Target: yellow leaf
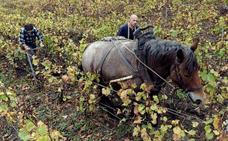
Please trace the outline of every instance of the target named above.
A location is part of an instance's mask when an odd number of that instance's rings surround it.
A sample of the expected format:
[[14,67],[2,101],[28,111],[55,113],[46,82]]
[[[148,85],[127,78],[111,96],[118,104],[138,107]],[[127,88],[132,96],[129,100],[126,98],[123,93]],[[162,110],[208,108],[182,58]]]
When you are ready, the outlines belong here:
[[93,100],[96,98],[94,94],[90,94],[90,99]]
[[138,104],[138,108],[137,106],[139,113],[141,113],[143,115],[146,111],[145,110],[145,106],[141,104],[139,106]]
[[196,132],[195,130],[194,130],[187,131],[188,134],[192,136],[193,136],[197,133]]
[[178,140],[183,137],[185,136],[185,132],[178,126],[177,126],[173,128],[173,130],[174,136],[173,134],[174,140]]
[[153,99],[157,105],[159,102],[158,96],[153,96]]
[[172,122],[170,122],[174,125],[177,125],[179,122],[179,120],[172,120]]
[[103,95],[108,96],[109,95],[111,91],[110,88],[102,88],[102,94],[105,94]]
[[194,122],[193,120],[192,125],[194,128],[198,126],[200,124],[198,122]]
[[213,130],[213,133],[217,136],[220,134],[218,130]]
[[177,126],[178,127],[174,127],[173,130],[174,134],[180,135],[181,131],[182,132],[181,128]]
[[153,87],[153,85],[145,83],[143,83],[140,87],[141,89],[149,93],[150,91]]
[[60,138],[64,139],[64,137],[59,133],[61,132],[55,130],[51,132],[51,137],[55,140],[59,140]]
[[137,136],[136,137],[138,136],[140,131],[140,127],[137,125],[138,126],[134,127],[133,132],[133,136]]
[[213,123],[214,128],[217,129],[219,128],[220,118],[217,114],[214,118]]
[[150,109],[154,111],[157,111],[158,108],[156,104],[154,104],[150,106]]
[[133,123],[136,124],[141,124],[141,117],[139,116],[137,116]]
[[33,57],[32,61],[33,65],[37,66],[39,62],[39,59],[37,57],[33,56],[32,59]]
[[128,95],[132,92],[130,89],[125,90],[121,91],[117,94],[120,96],[120,97],[123,103],[123,106],[128,106],[131,102],[131,101]]
[[151,139],[146,130],[146,128],[143,128],[141,131],[141,137],[143,140],[144,141],[151,141]]
[[156,113],[152,113],[151,116],[153,125],[154,124],[158,123],[157,122],[157,114]]

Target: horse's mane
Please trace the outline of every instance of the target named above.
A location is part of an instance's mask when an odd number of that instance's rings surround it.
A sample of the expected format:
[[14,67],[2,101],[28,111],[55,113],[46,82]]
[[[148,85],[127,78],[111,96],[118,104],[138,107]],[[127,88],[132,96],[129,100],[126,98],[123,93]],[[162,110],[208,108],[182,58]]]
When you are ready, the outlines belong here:
[[198,65],[196,57],[193,51],[189,47],[182,45],[179,43],[172,41],[168,40],[154,39],[156,40],[151,40],[147,42],[146,41],[145,48],[144,47],[146,54],[151,56],[151,61],[152,59],[154,64],[158,63],[161,65],[172,65],[176,59],[177,52],[180,48],[183,51],[185,58],[184,62],[186,71],[191,74],[191,73],[197,69],[198,69]]

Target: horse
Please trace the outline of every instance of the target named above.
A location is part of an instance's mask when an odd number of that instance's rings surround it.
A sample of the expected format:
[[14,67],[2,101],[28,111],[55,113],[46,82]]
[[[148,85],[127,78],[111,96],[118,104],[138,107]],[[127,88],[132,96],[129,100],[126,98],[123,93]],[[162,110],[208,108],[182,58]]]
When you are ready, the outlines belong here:
[[[158,87],[158,93],[163,85],[165,79],[169,78],[181,88],[186,91],[193,103],[200,104],[205,102],[206,98],[201,81],[199,74],[199,65],[197,61],[196,56],[194,53],[197,47],[198,42],[194,42],[191,46],[183,45],[177,42],[169,40],[157,39],[149,39],[144,45],[144,49],[145,65],[149,67],[146,68],[149,78],[154,85]],[[139,73],[138,66],[139,61],[134,53],[137,47],[137,41],[119,38],[112,37],[108,37],[102,40],[96,41],[90,44],[85,50],[82,57],[82,67],[84,72],[88,72],[95,73],[99,74],[103,81],[107,83],[113,80],[130,76],[134,76],[130,80],[139,86],[146,81],[143,78]]]

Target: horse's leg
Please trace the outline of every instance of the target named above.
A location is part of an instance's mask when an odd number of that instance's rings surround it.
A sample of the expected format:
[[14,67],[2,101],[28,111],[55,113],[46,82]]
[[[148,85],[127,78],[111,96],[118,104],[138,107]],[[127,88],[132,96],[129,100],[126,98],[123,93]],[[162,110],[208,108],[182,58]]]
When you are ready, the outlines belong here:
[[[110,87],[110,85],[109,85],[100,79],[102,81],[98,83],[96,82],[98,84],[99,94],[98,92],[99,99],[98,103],[102,110],[104,110],[108,115],[114,119],[118,119],[119,120],[120,118],[118,114],[118,116],[116,115],[117,113],[118,108],[120,108],[122,104],[123,103],[117,103],[120,102],[120,100],[119,100],[115,100],[119,98],[116,93],[118,90],[116,86],[117,86],[119,85],[113,86],[112,85],[111,87],[111,91],[109,95],[107,96],[103,94],[102,95],[102,90],[103,88],[107,88]],[[119,101],[117,102],[115,101]]]
[[108,95],[110,96],[106,96],[102,94],[101,95],[100,104],[105,107],[108,111],[115,115],[116,115],[118,109],[120,109],[122,112],[124,109],[125,108],[130,109],[130,111],[126,113],[122,113],[117,116],[121,118],[130,116],[134,114],[133,102],[135,101],[135,96],[130,97],[131,101],[132,99],[132,105],[131,103],[130,107],[125,107],[122,105],[123,103],[121,99],[117,94],[117,93],[121,88],[124,89],[130,88],[135,82],[139,81],[138,78],[134,78],[132,79],[119,82],[115,82],[110,84],[111,88],[112,89],[110,94]]

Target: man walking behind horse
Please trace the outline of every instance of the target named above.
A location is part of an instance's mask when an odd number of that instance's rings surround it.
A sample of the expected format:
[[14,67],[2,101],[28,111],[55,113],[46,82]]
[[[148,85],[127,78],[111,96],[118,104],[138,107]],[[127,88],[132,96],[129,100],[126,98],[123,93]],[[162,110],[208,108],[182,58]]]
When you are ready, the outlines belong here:
[[25,50],[25,51],[30,68],[32,72],[33,77],[35,78],[35,72],[33,68],[32,61],[32,56],[35,54],[38,47],[36,43],[36,39],[38,39],[40,44],[38,45],[41,47],[45,46],[44,45],[43,43],[44,39],[42,34],[37,30],[33,24],[26,24],[21,28],[19,36],[19,43],[23,50]]
[[22,48],[26,51],[33,51],[37,49],[36,40],[37,37],[40,42],[40,47],[41,47],[45,46],[43,44],[44,39],[42,34],[37,30],[33,24],[27,24],[23,26],[20,31],[19,38],[19,43]]
[[120,27],[117,33],[117,36],[122,36],[128,39],[132,39],[131,40],[135,39],[135,38],[133,34],[135,30],[139,28],[139,26],[137,24],[138,17],[134,14],[130,16],[129,22],[122,25]]

